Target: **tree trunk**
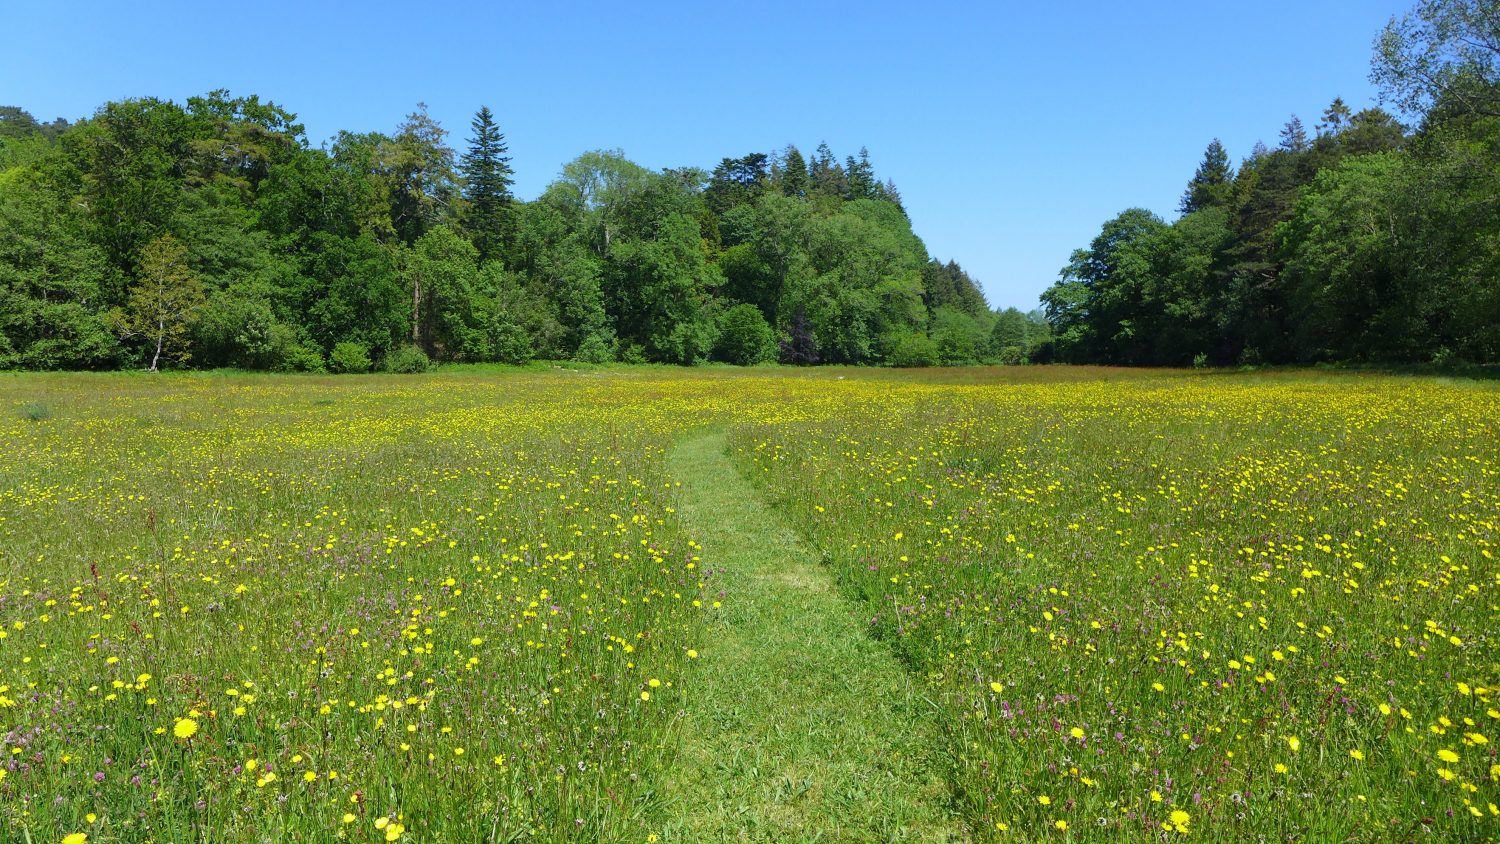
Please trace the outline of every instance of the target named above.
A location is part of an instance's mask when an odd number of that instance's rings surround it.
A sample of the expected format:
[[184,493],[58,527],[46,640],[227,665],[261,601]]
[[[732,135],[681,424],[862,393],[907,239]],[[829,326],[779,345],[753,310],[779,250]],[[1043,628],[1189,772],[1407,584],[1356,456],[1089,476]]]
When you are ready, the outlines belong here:
[[151,364],[148,371],[153,372],[157,372],[164,342],[164,320],[158,320],[158,331],[156,341],[155,350]]

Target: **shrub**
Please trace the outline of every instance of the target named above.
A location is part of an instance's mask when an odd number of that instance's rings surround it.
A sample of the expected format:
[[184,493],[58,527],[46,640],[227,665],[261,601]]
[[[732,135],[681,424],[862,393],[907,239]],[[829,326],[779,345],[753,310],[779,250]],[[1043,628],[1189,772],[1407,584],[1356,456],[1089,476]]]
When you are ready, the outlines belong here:
[[336,343],[329,357],[329,366],[335,373],[359,373],[368,372],[371,367],[371,362],[368,348],[362,343],[345,341]]
[[34,422],[42,421],[51,417],[51,411],[49,406],[45,404],[37,402],[26,402],[19,407],[18,412],[21,418]]
[[530,334],[521,326],[509,321],[497,320],[489,325],[489,339],[490,353],[495,361],[508,364],[523,364],[531,360],[536,355]]
[[609,338],[600,334],[589,334],[580,344],[573,357],[580,362],[599,364],[610,362],[615,359],[615,350],[613,341]]
[[284,347],[276,369],[285,372],[297,372],[320,373],[326,371],[324,358],[322,350],[315,344],[308,342],[297,342]]
[[389,372],[410,374],[426,372],[430,366],[430,360],[425,352],[416,346],[408,345],[393,349],[385,358],[385,369]]
[[720,359],[743,367],[773,360],[777,352],[776,337],[758,307],[750,304],[740,304],[727,309],[719,318],[719,334],[715,348],[715,355]]
[[924,334],[919,332],[912,332],[898,336],[891,345],[887,360],[891,366],[907,368],[912,367],[928,367],[936,365],[939,361],[939,353],[936,343]]

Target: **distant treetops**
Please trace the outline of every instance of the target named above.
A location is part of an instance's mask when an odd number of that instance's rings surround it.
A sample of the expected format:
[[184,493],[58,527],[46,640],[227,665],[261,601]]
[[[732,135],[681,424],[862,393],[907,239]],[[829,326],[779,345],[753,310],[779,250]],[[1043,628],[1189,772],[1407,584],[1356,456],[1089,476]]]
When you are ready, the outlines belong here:
[[420,105],[391,134],[341,132],[322,148],[310,147],[295,116],[269,101],[215,91],[182,104],[151,98],[107,103],[85,122],[41,124],[17,107],[0,108],[0,368],[216,367],[309,371],[425,368],[429,361],[524,361],[535,358],[694,364],[702,361],[928,365],[1026,359],[1047,341],[1040,315],[991,311],[975,281],[956,263],[934,261],[913,231],[893,182],[878,179],[865,149],[841,161],[823,144],[808,158],[797,147],[724,159],[711,172],[690,167],[651,172],[614,151],[591,151],[568,163],[539,199],[518,201],[505,137],[488,107],[477,110],[462,154],[447,145],[448,133]]

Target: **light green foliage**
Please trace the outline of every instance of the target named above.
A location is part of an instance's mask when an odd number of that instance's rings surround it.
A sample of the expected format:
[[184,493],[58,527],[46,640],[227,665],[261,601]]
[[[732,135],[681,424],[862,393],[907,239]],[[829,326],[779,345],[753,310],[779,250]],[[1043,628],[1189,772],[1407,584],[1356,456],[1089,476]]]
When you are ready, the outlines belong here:
[[715,355],[721,360],[744,366],[767,362],[775,359],[777,350],[774,333],[758,307],[750,304],[740,304],[728,308],[718,318],[718,338],[715,348]]
[[112,314],[112,319],[123,339],[141,339],[148,371],[156,372],[166,360],[182,364],[190,359],[190,330],[205,299],[201,282],[188,266],[186,246],[168,234],[150,242],[142,249],[137,281],[131,290],[125,308]]
[[330,353],[328,361],[329,368],[335,373],[361,373],[368,372],[372,365],[368,348],[358,343],[345,341],[336,344]]

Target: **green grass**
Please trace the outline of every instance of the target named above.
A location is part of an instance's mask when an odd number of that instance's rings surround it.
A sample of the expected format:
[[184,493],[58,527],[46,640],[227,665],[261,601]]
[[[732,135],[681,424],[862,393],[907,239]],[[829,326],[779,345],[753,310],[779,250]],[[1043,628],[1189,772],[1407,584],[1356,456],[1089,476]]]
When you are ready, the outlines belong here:
[[1493,383],[1324,371],[1162,372],[1064,367],[914,371],[535,367],[344,377],[235,373],[0,375],[0,382],[0,640],[0,840],[52,842],[83,832],[93,844],[144,841],[557,842],[828,841],[1486,840],[1500,831],[1500,568],[1500,392]]
[[678,510],[726,592],[728,608],[705,638],[704,665],[687,700],[686,735],[674,781],[672,810],[662,829],[664,841],[859,842],[960,840],[960,827],[948,813],[946,788],[933,758],[933,708],[890,652],[864,634],[864,626],[839,595],[817,558],[763,503],[725,455],[722,433],[691,437],[672,450],[667,467],[682,485]]

